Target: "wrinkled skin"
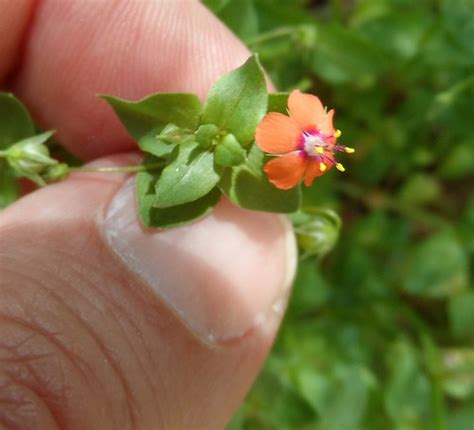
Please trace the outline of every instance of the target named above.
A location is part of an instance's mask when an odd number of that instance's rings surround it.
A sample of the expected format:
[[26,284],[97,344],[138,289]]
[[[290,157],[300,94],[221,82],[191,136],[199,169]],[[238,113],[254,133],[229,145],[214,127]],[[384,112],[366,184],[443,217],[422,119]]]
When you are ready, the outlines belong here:
[[[164,233],[138,231],[141,257],[156,257],[156,267],[144,268],[155,277],[152,285],[111,248],[107,238],[108,209],[127,177],[123,174],[74,174],[65,181],[28,194],[0,214],[0,429],[223,429],[250,388],[273,342],[295,265],[294,241],[288,222],[280,216],[243,211],[223,201],[212,215],[193,226]],[[203,98],[216,78],[241,64],[249,54],[239,41],[196,1],[146,1],[44,0],[39,2],[0,0],[0,83],[3,90],[13,91],[28,107],[43,129],[57,129],[57,138],[73,153],[98,165],[125,165],[137,163],[134,145],[109,108],[95,93],[108,93],[134,100],[156,91],[191,91]],[[203,307],[207,324],[218,334],[211,343],[191,322],[197,316],[195,297]],[[182,309],[171,306],[160,291],[189,291]],[[127,206],[133,215],[133,198]]]

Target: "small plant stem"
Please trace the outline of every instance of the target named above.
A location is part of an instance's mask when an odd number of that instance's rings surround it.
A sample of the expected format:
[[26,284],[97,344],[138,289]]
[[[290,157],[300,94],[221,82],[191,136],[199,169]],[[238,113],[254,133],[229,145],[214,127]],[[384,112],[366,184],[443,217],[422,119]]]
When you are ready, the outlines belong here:
[[432,415],[434,430],[446,430],[445,405],[441,372],[442,372],[442,367],[438,349],[436,345],[429,335],[422,335],[421,342],[422,340],[422,347],[424,351],[425,360],[427,371],[431,381],[431,397]]
[[432,397],[433,419],[436,430],[446,430],[445,409],[445,402],[443,392],[442,384],[438,377],[432,376]]
[[421,349],[425,371],[430,380],[431,386],[431,402],[433,430],[447,430],[446,421],[446,406],[443,391],[443,387],[442,364],[439,350],[427,325],[408,305],[402,305],[399,309],[402,314],[410,321],[417,333]]
[[247,40],[246,43],[250,46],[262,43],[274,39],[282,37],[292,35],[295,31],[295,27],[281,27],[276,29],[262,34]]
[[98,167],[73,167],[69,168],[69,173],[78,172],[82,172],[105,173],[135,173],[148,171],[157,169],[165,165],[164,161],[159,163],[152,163],[144,165],[124,166]]

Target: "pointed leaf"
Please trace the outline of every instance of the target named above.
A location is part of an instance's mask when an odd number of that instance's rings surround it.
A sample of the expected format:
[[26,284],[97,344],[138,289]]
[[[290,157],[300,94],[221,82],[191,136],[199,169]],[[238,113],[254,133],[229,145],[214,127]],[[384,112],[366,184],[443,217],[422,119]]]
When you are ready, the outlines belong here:
[[262,167],[266,159],[263,153],[255,144],[250,151],[248,157],[248,162],[244,165],[227,169],[226,170],[219,185],[222,191],[236,204],[244,208],[263,211],[283,213],[290,213],[295,211],[299,208],[301,199],[301,191],[299,186],[289,190],[281,190],[275,187],[268,181],[267,176],[262,172]]
[[277,112],[287,114],[287,108],[289,93],[281,92],[276,93],[272,93],[268,95],[268,107],[267,112]]
[[217,81],[211,89],[208,95],[204,109],[202,120],[202,124],[215,124],[222,130],[226,130],[234,135],[241,144],[249,144],[254,137],[256,127],[266,113],[267,105],[267,91],[263,72],[255,56],[251,56],[244,65],[234,70]]
[[7,93],[0,93],[0,149],[4,149],[16,142],[29,136],[33,135],[35,131],[33,123],[27,110],[21,102],[11,94]]
[[407,256],[405,269],[402,273],[402,287],[405,292],[416,296],[438,298],[455,295],[467,287],[469,280],[469,262],[459,240],[450,230],[437,233],[417,244]]
[[158,157],[165,158],[170,158],[176,145],[177,144],[172,144],[161,141],[163,140],[158,139],[154,136],[150,136],[140,140],[139,146],[141,150],[147,153]]
[[[211,192],[195,201],[181,205],[168,208],[157,208],[153,206],[156,197],[155,190],[156,183],[161,173],[160,169],[151,171],[138,173],[136,177],[136,195],[137,203],[140,219],[145,227],[173,228],[194,221],[208,214],[219,200],[221,193],[216,187]],[[147,163],[155,163],[160,161],[157,157],[150,156],[143,161]]]
[[197,128],[202,109],[201,104],[197,96],[193,94],[183,93],[158,93],[136,101],[129,101],[111,96],[102,96],[111,106],[122,122],[127,130],[134,138],[140,146],[147,146],[142,150],[149,151],[150,139],[153,141],[163,128],[168,124],[172,123],[178,126],[192,130]]
[[214,168],[214,157],[213,153],[201,148],[197,142],[189,142],[178,145],[175,154],[174,159],[163,171],[156,184],[156,198],[154,204],[155,207],[164,208],[179,205],[193,201],[207,194],[213,189],[220,179],[220,176]]
[[17,180],[12,170],[5,161],[0,159],[0,209],[4,208],[16,200],[19,196],[20,192]]
[[232,134],[227,134],[217,146],[215,150],[215,161],[218,165],[227,167],[232,166],[236,166],[241,164],[245,161],[246,157],[246,153],[239,143]]
[[18,141],[14,142],[15,143],[15,147],[22,147],[34,145],[40,145],[45,143],[55,132],[54,130],[50,130],[36,135],[31,135]]

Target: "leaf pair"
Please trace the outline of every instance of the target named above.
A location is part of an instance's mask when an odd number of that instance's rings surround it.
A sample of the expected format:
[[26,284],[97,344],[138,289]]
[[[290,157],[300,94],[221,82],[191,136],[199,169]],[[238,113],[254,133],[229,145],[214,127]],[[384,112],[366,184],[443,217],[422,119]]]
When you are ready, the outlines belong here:
[[162,163],[161,168],[138,173],[136,182],[137,200],[141,220],[145,226],[167,228],[189,222],[206,215],[219,200],[221,193],[226,194],[235,204],[248,209],[276,212],[293,212],[300,206],[300,188],[287,191],[277,189],[269,183],[262,170],[266,158],[254,143],[255,129],[271,106],[273,110],[287,100],[285,95],[268,95],[263,72],[255,56],[248,59],[244,65],[224,76],[212,87],[203,107],[196,95],[184,93],[158,93],[137,101],[129,101],[109,96],[103,97],[113,108],[142,151],[148,154],[144,161],[145,167]]
[[[18,178],[27,178],[39,186],[44,186],[48,183],[64,179],[70,172],[70,166],[64,162],[60,162],[51,156],[50,152],[51,142],[47,143],[55,132],[52,130],[35,135],[36,129],[26,108],[13,94],[0,92],[0,210],[16,200],[19,196]],[[71,158],[70,154],[63,150],[65,158]]]
[[[27,138],[35,133],[35,129],[31,118],[28,112],[21,102],[18,101],[12,94],[6,93],[0,93],[0,151],[5,151],[12,145],[17,142]],[[5,159],[0,158],[0,208],[5,207],[17,199],[19,194],[19,189],[14,171],[9,165]]]

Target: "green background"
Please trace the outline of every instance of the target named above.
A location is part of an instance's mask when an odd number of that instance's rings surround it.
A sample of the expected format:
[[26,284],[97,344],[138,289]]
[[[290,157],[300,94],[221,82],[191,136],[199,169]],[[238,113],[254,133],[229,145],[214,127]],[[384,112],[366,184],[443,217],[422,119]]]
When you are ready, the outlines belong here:
[[343,221],[341,235],[333,252],[317,260],[308,257],[300,265],[289,310],[265,369],[228,429],[403,430],[427,429],[474,430],[474,291],[472,277],[474,245],[474,123],[474,3],[470,0],[361,0],[357,1],[247,0],[206,0],[207,4],[258,56],[280,92],[296,88],[316,94],[330,107],[336,109],[335,125],[343,131],[340,143],[356,148],[355,155],[339,157],[348,170],[343,175],[333,170],[304,192],[305,204],[337,210]]

